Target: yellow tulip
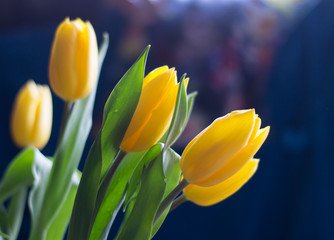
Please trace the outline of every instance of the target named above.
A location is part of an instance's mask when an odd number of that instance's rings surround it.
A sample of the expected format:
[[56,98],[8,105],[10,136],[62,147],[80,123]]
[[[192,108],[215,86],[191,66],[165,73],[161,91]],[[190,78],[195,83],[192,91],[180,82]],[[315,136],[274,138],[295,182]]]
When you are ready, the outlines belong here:
[[176,72],[174,68],[169,69],[167,66],[163,66],[154,70],[147,75],[144,79],[142,91],[137,107],[121,144],[121,149],[127,152],[140,152],[148,149],[160,140],[169,127],[171,122],[175,106],[178,89],[178,85],[177,81]]
[[71,21],[67,17],[58,27],[53,41],[49,65],[49,79],[51,87],[55,94],[66,101],[73,101],[88,96],[95,85],[97,80],[98,68],[98,50],[95,32],[90,22],[83,22],[80,18],[73,21]]
[[262,145],[269,133],[269,127],[260,130],[261,120],[255,113],[254,109],[248,110],[235,111],[222,117],[217,119],[209,126],[200,133],[188,144],[181,157],[180,166],[184,177],[187,182],[193,184],[200,186],[207,187],[215,185],[229,178],[242,168],[248,160],[252,158]]
[[10,124],[11,133],[13,140],[17,146],[22,147],[32,145],[40,149],[44,147],[48,141],[51,133],[52,123],[52,96],[49,87],[45,85],[36,85],[34,81],[30,80],[20,90],[17,96],[13,107]]
[[186,199],[193,202],[198,205],[203,206],[209,206],[217,203],[224,200],[236,192],[253,176],[257,169],[259,161],[258,159],[251,159],[235,174],[226,180],[213,186],[209,187],[202,187],[192,184],[188,185],[183,191],[184,195]]

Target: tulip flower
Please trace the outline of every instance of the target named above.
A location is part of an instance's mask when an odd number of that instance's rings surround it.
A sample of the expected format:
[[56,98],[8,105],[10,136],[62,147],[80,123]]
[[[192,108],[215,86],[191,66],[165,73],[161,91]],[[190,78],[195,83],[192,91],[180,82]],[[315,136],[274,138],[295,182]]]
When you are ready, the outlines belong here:
[[193,202],[198,205],[203,206],[209,206],[217,203],[224,200],[236,192],[253,176],[257,169],[259,161],[258,159],[251,159],[235,174],[226,180],[213,186],[209,187],[202,187],[192,184],[188,185],[183,191],[183,193],[186,199]]
[[163,66],[152,71],[144,78],[142,92],[137,107],[121,144],[121,149],[127,152],[140,152],[148,149],[160,140],[169,127],[174,111],[178,89],[178,85],[177,81],[176,72],[174,68],[169,69],[167,66]]
[[30,80],[20,90],[17,96],[13,107],[10,124],[11,133],[13,140],[17,146],[22,147],[32,145],[40,149],[44,147],[48,141],[51,133],[52,123],[52,96],[49,87],[45,85],[36,85],[34,81]]
[[53,41],[49,65],[49,79],[51,87],[55,94],[66,101],[73,101],[88,96],[95,85],[97,80],[98,68],[98,50],[96,36],[93,28],[89,21],[83,22],[80,18],[73,21],[71,21],[67,17],[58,27]]
[[254,109],[249,110],[235,111],[222,117],[217,119],[209,126],[196,136],[188,145],[181,156],[180,165],[184,177],[187,182],[196,185],[206,187],[212,186],[222,182],[229,178],[241,169],[249,159],[252,159],[263,143],[268,135],[269,131],[269,127],[260,130],[261,120],[255,113]]

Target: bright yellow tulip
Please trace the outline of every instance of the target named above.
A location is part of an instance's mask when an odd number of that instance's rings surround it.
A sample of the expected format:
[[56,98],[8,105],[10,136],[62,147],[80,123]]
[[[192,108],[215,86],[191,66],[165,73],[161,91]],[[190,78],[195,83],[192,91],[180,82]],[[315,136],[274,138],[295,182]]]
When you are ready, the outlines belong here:
[[178,86],[176,72],[174,68],[169,69],[167,66],[163,66],[154,70],[147,75],[144,79],[142,91],[137,107],[121,144],[121,149],[127,152],[138,152],[146,150],[158,142],[167,130],[171,122],[175,106],[178,89]]
[[17,96],[13,107],[10,124],[11,133],[13,140],[17,146],[22,147],[31,145],[41,149],[45,146],[49,139],[51,133],[52,123],[52,96],[49,87],[45,85],[36,85],[34,81],[30,80],[20,90]]
[[58,27],[53,41],[49,65],[49,79],[51,87],[55,94],[66,101],[73,101],[88,96],[95,85],[97,80],[98,68],[98,50],[95,32],[90,22],[83,22],[80,18],[73,21],[71,21],[67,17]]
[[254,109],[249,110],[235,111],[222,117],[217,119],[209,126],[200,133],[188,144],[181,157],[180,166],[184,177],[188,183],[194,184],[200,186],[207,187],[215,185],[229,178],[242,168],[248,160],[252,158],[259,149],[265,140],[269,132],[269,127],[260,130],[261,119],[256,115]]
[[235,174],[226,180],[213,186],[209,187],[202,187],[192,184],[188,185],[183,191],[184,194],[187,200],[191,201],[198,205],[203,206],[209,206],[217,203],[224,200],[236,192],[253,176],[257,169],[259,161],[258,159],[251,159]]

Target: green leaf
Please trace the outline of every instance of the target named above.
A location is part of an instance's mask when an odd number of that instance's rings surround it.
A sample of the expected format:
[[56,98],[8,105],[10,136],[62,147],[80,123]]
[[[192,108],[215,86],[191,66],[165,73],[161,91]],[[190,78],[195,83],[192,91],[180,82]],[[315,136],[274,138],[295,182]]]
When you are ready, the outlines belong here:
[[145,65],[149,47],[147,47],[139,58],[135,63],[122,78],[111,93],[105,107],[103,125],[88,155],[77,194],[69,228],[68,239],[78,239],[83,240],[89,238],[90,232],[94,222],[93,215],[99,185],[105,174],[110,167],[122,141],[124,135],[134,113],[140,97],[144,74]]
[[113,179],[110,184],[96,217],[93,226],[90,236],[90,239],[100,239],[106,228],[108,228],[108,223],[110,224],[113,222],[110,222],[116,215],[118,211],[119,205],[123,198],[126,187],[129,179],[133,173],[134,170],[140,161],[140,160],[145,154],[145,152],[141,152],[139,153],[131,153],[126,155],[119,167]]
[[27,189],[28,188],[24,187],[15,193],[15,194],[11,200],[10,205],[8,216],[9,230],[9,235],[11,240],[16,240],[20,229],[23,217],[25,206],[27,193]]
[[28,205],[30,210],[31,216],[31,234],[35,237],[31,239],[41,239],[46,233],[46,229],[44,224],[39,224],[38,218],[40,215],[41,210],[42,212],[41,206],[48,181],[52,165],[52,162],[42,154],[35,148],[34,155],[34,162],[32,167],[34,179],[34,183],[29,195],[28,201]]
[[[23,150],[17,157],[13,159],[6,172],[1,182],[0,191],[0,197],[2,201],[6,200],[8,198],[13,195],[10,205],[7,222],[7,227],[3,227],[3,223],[1,229],[6,232],[10,234],[10,239],[15,239],[19,231],[20,226],[22,219],[26,197],[26,188],[33,184],[35,177],[39,178],[39,169],[45,169],[45,171],[49,172],[52,164],[50,160],[46,159],[38,150],[29,147]],[[1,219],[3,221],[6,213],[4,209]],[[40,182],[40,179],[36,180]],[[34,188],[31,190],[34,191]]]
[[[140,173],[142,169],[143,164],[147,164],[158,156],[162,149],[162,144],[156,144],[148,150],[143,152],[126,154],[128,155],[124,158],[109,186],[98,213],[96,217],[90,237],[90,239],[101,239],[107,237],[110,228],[115,217],[118,212],[120,205],[123,201],[126,187],[128,185],[127,195],[129,192],[129,187],[128,180],[131,178],[133,180],[134,175],[136,170],[140,168]],[[140,179],[140,175],[138,176]]]
[[[73,205],[77,187],[79,183],[79,173],[75,172],[72,176],[72,178],[68,184],[71,188],[71,189],[65,200],[59,204],[59,210],[51,220],[47,228],[39,227],[43,225],[41,224],[31,228],[37,232],[31,232],[31,236],[35,237],[32,239],[44,239],[61,240],[67,227],[67,224],[70,217]],[[52,161],[39,152],[36,148],[35,151],[35,155],[34,162],[32,168],[33,173],[35,181],[29,195],[28,204],[31,213],[32,225],[36,224],[36,220],[40,213],[39,211],[44,211],[39,207],[43,199],[43,194],[47,186],[47,181],[49,177],[52,166]]]
[[129,216],[123,223],[116,238],[118,240],[146,240],[150,239],[152,226],[155,215],[162,199],[164,194],[166,185],[163,170],[162,157],[161,153],[155,160],[150,163],[148,167],[143,170],[140,190],[138,194],[132,210]]
[[2,203],[20,189],[24,187],[30,186],[33,182],[33,178],[32,167],[34,159],[34,148],[27,148],[20,152],[18,156],[13,159],[11,163],[7,169],[3,178],[1,181],[0,190],[0,203]]
[[[180,156],[174,151],[170,148],[168,148],[165,153],[165,155],[163,159],[163,167],[164,173],[166,180],[166,189],[164,194],[163,199],[176,187],[179,183],[181,172],[180,166],[179,164],[180,160]],[[154,226],[152,232],[152,237],[154,236],[161,226],[168,213],[171,206],[171,204],[164,212],[157,221]]]
[[188,111],[187,96],[185,83],[184,78],[185,80],[185,75],[183,75],[180,81],[178,93],[174,112],[172,121],[169,129],[168,132],[165,148],[166,149],[174,143],[183,131],[186,124],[187,117]]
[[100,179],[104,179],[103,178],[110,167],[117,152],[130,122],[137,106],[141,93],[147,56],[150,47],[148,45],[136,62],[125,74],[116,86],[106,102],[104,113],[103,125],[101,137],[102,155],[102,170]]
[[83,240],[88,239],[89,234],[90,222],[93,212],[95,204],[97,194],[98,190],[101,167],[102,158],[101,154],[100,133],[96,139],[91,148],[88,154],[83,171],[82,177],[79,185],[71,217],[67,239],[81,239]]
[[[3,210],[0,218],[1,222],[6,221],[6,227],[3,226],[0,222],[1,230],[9,234],[10,239],[16,239],[22,219],[26,197],[25,192],[26,192],[26,188],[34,183],[29,199],[32,197],[34,199],[41,199],[37,196],[45,184],[47,179],[52,165],[52,160],[43,156],[37,149],[27,148],[20,153],[12,162],[8,168],[1,183],[0,192],[1,199],[5,200],[9,197],[13,195],[13,199],[11,201],[7,220],[5,209]],[[49,230],[53,230],[58,234],[63,233],[66,229],[66,224],[70,216],[72,208],[67,208],[67,219],[61,218],[57,215],[54,221],[58,220],[63,225],[62,229],[54,230],[54,226],[50,226]],[[76,178],[76,187],[79,181],[78,174],[73,177],[73,182]],[[73,204],[75,193],[72,196],[72,207]],[[62,239],[62,237],[56,238],[56,234],[52,239]],[[35,207],[30,205],[30,207]],[[34,182],[35,177],[36,181]]]
[[156,144],[148,150],[144,157],[140,160],[140,162],[136,167],[132,175],[128,185],[126,197],[124,202],[124,206],[123,211],[125,211],[125,209],[128,203],[134,196],[138,189],[138,186],[140,186],[140,180],[142,172],[143,166],[148,164],[159,155],[162,150],[163,146],[161,143],[157,143],[159,144]]
[[121,207],[124,201],[123,202],[124,198],[123,196],[123,199],[120,201],[115,209],[111,219],[110,219],[108,224],[107,225],[104,229],[103,233],[101,235],[100,240],[107,240],[110,230],[111,227],[115,218],[116,218],[117,214]]
[[57,214],[53,219],[50,225],[47,230],[47,235],[46,239],[49,240],[63,239],[72,211],[76,194],[80,179],[79,174],[80,173],[75,173],[72,178],[72,182],[70,184],[71,186],[70,191]]
[[184,128],[186,126],[189,120],[194,104],[195,99],[198,93],[197,92],[193,92],[187,95],[187,116],[185,124]]

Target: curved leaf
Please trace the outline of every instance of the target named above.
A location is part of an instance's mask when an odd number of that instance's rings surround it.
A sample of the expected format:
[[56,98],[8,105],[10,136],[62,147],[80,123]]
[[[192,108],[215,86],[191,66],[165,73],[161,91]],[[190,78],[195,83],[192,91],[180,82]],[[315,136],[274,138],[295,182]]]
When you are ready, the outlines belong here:
[[167,139],[166,140],[165,149],[166,149],[174,143],[183,131],[186,124],[188,112],[187,96],[185,83],[184,78],[185,80],[185,75],[183,75],[180,82],[179,87],[176,103],[172,121],[168,131]]
[[100,133],[96,139],[91,148],[88,154],[85,164],[81,180],[78,189],[73,208],[71,217],[67,239],[88,239],[91,218],[94,210],[97,192],[98,192],[99,181],[101,169],[102,156],[101,156]]
[[[164,194],[163,199],[178,185],[180,179],[181,173],[180,165],[179,164],[180,160],[180,156],[174,151],[170,148],[168,148],[165,153],[165,155],[163,161],[163,167],[166,180],[166,189]],[[171,204],[164,212],[157,221],[153,227],[152,233],[152,237],[154,236],[161,226],[168,213],[171,206]]]
[[63,239],[71,214],[74,203],[76,192],[77,194],[77,189],[79,184],[80,178],[78,173],[75,173],[72,177],[72,181],[70,184],[71,186],[70,191],[60,209],[57,213],[57,215],[53,219],[50,225],[47,230],[47,235],[46,239],[49,240],[59,240]]
[[32,168],[34,160],[34,148],[27,148],[20,152],[18,156],[13,159],[11,163],[7,169],[3,178],[1,181],[0,190],[0,203],[3,203],[7,198],[11,196],[17,191],[23,187],[30,186],[33,182],[34,176],[33,178]]
[[32,233],[35,237],[31,239],[42,239],[46,233],[46,229],[44,224],[38,224],[38,217],[42,211],[41,207],[43,200],[44,195],[47,185],[51,169],[52,162],[48,159],[35,148],[34,159],[34,163],[32,169],[33,175],[35,180],[32,188],[29,195],[28,204],[30,210],[31,216],[31,231],[35,231]]
[[[96,218],[94,224],[90,237],[90,239],[101,239],[109,233],[109,229],[113,219],[116,215],[119,209],[121,201],[125,192],[126,187],[128,184],[127,192],[127,196],[132,194],[131,187],[130,188],[131,183],[138,185],[138,182],[135,180],[140,180],[140,174],[138,179],[134,179],[135,172],[139,169],[141,174],[143,164],[149,163],[149,162],[158,156],[162,149],[162,144],[155,144],[152,148],[145,152],[135,153],[128,154],[123,161],[120,166],[109,186],[108,190],[104,198]],[[130,184],[128,182],[131,176]]]
[[47,186],[47,181],[49,178],[52,166],[52,161],[39,152],[36,148],[34,161],[32,168],[33,175],[35,180],[32,188],[29,195],[28,204],[31,213],[32,225],[36,224],[37,226],[31,229],[37,231],[30,234],[37,237],[33,239],[44,239],[61,240],[67,227],[67,224],[70,217],[74,201],[76,190],[79,183],[79,173],[75,172],[72,176],[71,180],[68,184],[71,188],[70,192],[66,196],[65,201],[59,204],[59,209],[51,220],[47,228],[43,228],[42,224],[37,225],[36,220],[40,213],[39,211],[44,211],[39,207],[43,200],[43,195]]
[[142,173],[143,167],[145,165],[147,165],[159,155],[162,150],[163,146],[163,144],[159,143],[155,145],[149,150],[147,152],[140,161],[138,165],[136,167],[132,175],[127,188],[126,198],[125,198],[123,211],[125,211],[125,209],[128,204],[128,203],[133,197],[135,193],[138,189],[138,186],[140,186],[140,181]]
[[111,93],[105,107],[103,125],[87,157],[77,194],[69,228],[68,239],[78,239],[83,240],[89,238],[90,232],[94,222],[93,215],[99,185],[100,181],[110,167],[117,152],[124,135],[134,113],[139,100],[144,74],[145,65],[149,47],[147,47],[139,58],[135,63],[122,78]]
[[189,118],[191,114],[194,104],[195,99],[198,93],[197,92],[193,92],[187,95],[187,117],[184,128],[186,126],[189,120]]
[[152,226],[154,219],[156,213],[164,194],[166,185],[163,170],[162,157],[161,153],[155,160],[150,163],[148,167],[143,170],[141,182],[141,186],[132,210],[129,216],[123,223],[115,240],[146,240],[150,239]]
[[110,184],[94,222],[92,230],[89,239],[100,239],[106,227],[115,214],[119,211],[116,211],[117,207],[123,198],[125,189],[127,185],[128,181],[132,174],[138,163],[145,153],[146,152],[141,153],[132,153],[127,155],[122,162],[119,167],[113,179]]
[[101,132],[102,160],[102,167],[100,179],[104,179],[103,178],[110,167],[117,152],[130,122],[137,106],[141,93],[147,56],[150,46],[147,46],[133,66],[128,70],[116,86],[110,95],[106,103],[104,110],[103,126]]

